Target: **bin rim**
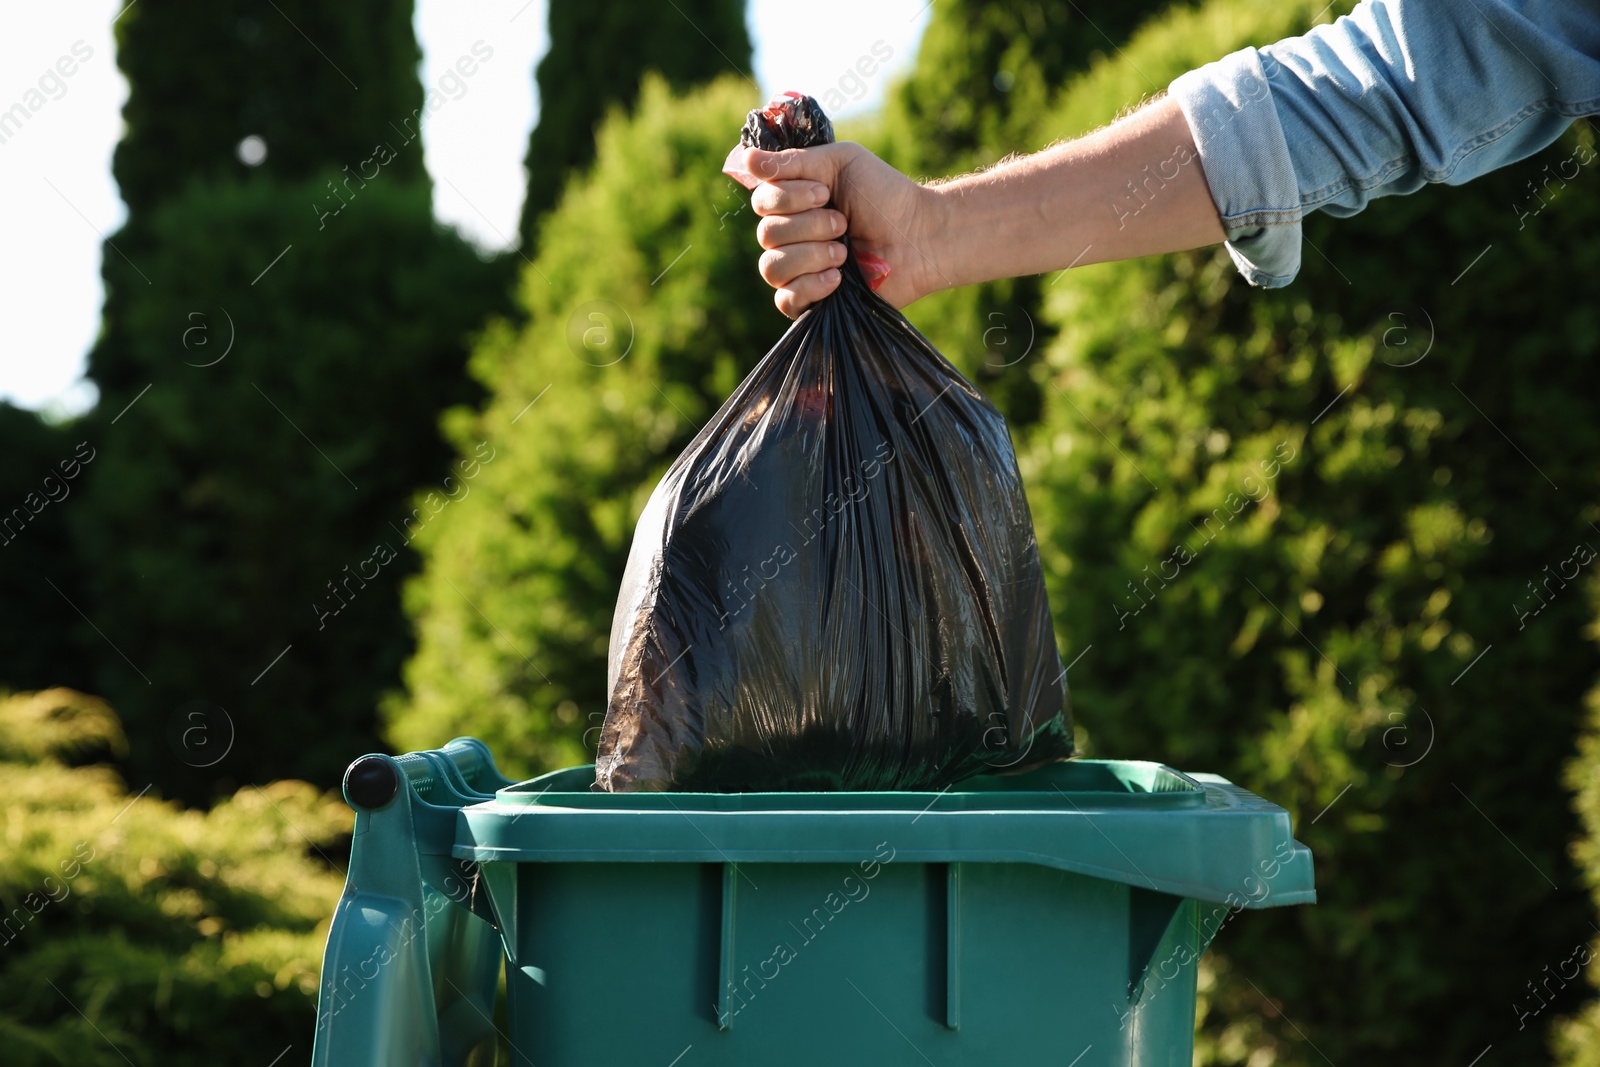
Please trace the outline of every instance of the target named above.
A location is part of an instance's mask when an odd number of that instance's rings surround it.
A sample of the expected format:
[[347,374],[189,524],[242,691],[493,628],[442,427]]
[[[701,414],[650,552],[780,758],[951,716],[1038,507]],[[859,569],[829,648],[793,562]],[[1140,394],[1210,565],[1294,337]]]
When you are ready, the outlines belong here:
[[[884,858],[921,863],[1027,863],[1204,901],[1251,909],[1315,902],[1312,854],[1292,838],[1289,812],[1213,774],[1186,774],[1152,761],[1074,760],[1021,774],[969,780],[942,792],[689,794],[685,793],[591,793],[592,766],[567,768],[498,789],[493,798],[458,810],[453,857],[483,863],[853,863]],[[1103,788],[1059,789],[1059,785],[1100,784]],[[1128,787],[1141,782],[1156,786],[1146,793]]]
[[1023,773],[976,776],[941,790],[685,792],[612,793],[592,791],[593,765],[589,764],[549,772],[496,790],[496,800],[505,805],[617,810],[756,811],[855,810],[998,810],[1131,807],[1154,809],[1203,807],[1207,801],[1204,786],[1194,777],[1153,761],[1129,760],[1072,759],[1046,764]]

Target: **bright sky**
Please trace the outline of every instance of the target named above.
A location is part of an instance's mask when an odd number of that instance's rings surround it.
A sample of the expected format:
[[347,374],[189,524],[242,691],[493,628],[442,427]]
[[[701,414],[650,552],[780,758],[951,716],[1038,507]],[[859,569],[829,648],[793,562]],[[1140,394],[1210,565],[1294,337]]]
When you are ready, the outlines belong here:
[[[83,0],[70,4],[10,5],[0,21],[0,113],[20,102],[38,104],[29,91],[42,88],[43,105],[0,145],[0,203],[6,207],[0,247],[0,400],[66,415],[84,410],[96,400],[94,387],[82,379],[85,356],[97,333],[103,293],[99,275],[102,237],[120,227],[126,214],[109,170],[128,88],[115,64],[111,25],[127,0]],[[495,51],[468,82],[468,93],[427,117],[423,127],[426,164],[435,181],[435,214],[484,248],[503,248],[515,230],[524,188],[522,161],[536,112],[532,66],[547,47],[544,0],[417,0],[416,28],[424,51],[423,80],[431,86],[480,39]],[[844,102],[832,115],[859,115],[880,105],[888,82],[908,67],[931,13],[928,0],[810,0],[799,9],[789,0],[750,0],[747,18],[755,45],[755,73],[764,97],[789,88]],[[864,78],[855,69],[862,56],[883,70]]]

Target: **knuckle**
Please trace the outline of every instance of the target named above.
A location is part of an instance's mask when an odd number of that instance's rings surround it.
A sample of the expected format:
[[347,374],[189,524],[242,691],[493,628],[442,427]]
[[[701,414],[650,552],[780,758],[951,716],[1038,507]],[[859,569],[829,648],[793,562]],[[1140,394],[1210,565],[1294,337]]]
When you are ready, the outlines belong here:
[[785,256],[781,252],[769,250],[760,256],[759,267],[760,273],[764,280],[774,286],[782,286],[789,280],[784,270]]

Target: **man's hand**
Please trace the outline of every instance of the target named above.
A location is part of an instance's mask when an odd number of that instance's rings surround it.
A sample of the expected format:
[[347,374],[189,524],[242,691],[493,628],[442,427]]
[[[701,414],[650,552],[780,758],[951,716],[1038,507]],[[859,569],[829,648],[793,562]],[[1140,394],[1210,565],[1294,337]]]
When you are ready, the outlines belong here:
[[846,248],[836,239],[848,232],[854,249],[885,260],[890,270],[875,291],[897,309],[951,283],[939,284],[939,271],[930,257],[937,197],[856,143],[838,143],[778,152],[748,149],[743,165],[759,182],[752,195],[752,207],[761,220],[756,233],[764,251],[758,267],[763,278],[777,290],[774,300],[779,310],[791,319],[838,287]]

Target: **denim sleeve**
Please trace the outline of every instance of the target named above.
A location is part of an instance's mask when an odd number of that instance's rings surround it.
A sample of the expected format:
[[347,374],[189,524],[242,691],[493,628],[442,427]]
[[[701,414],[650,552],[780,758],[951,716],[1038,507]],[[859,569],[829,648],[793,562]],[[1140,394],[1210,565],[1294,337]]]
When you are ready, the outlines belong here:
[[1350,15],[1269,46],[1242,50],[1177,78],[1168,90],[1186,116],[1236,264],[1251,284],[1274,287],[1291,282],[1300,268],[1303,216],[1318,209],[1337,216],[1355,215],[1374,197],[1414,192],[1426,183],[1461,184],[1532,154],[1560,137],[1574,117],[1600,112],[1600,0],[1364,0]]

